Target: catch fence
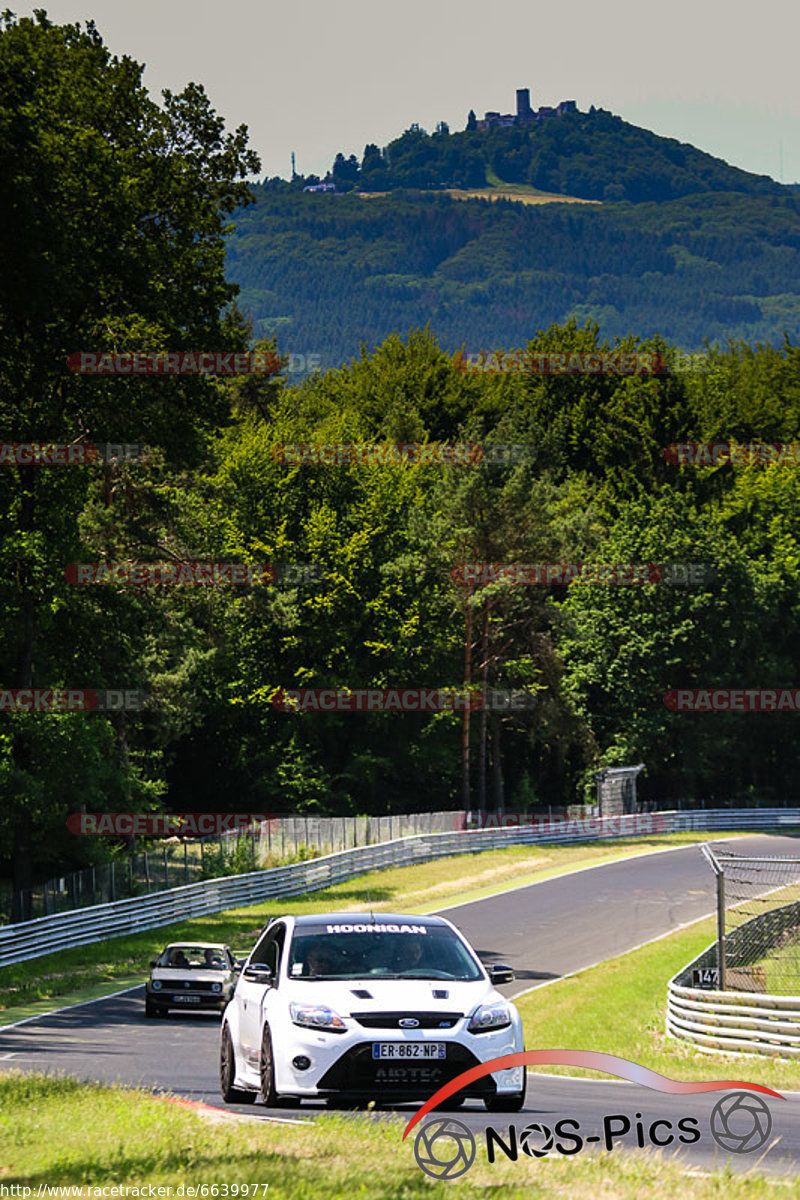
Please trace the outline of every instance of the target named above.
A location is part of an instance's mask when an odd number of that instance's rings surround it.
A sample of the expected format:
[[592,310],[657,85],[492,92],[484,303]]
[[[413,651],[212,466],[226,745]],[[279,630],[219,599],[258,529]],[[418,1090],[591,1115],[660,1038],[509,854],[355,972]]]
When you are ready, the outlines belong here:
[[129,853],[103,863],[59,875],[20,893],[0,884],[0,926],[19,920],[28,920],[150,894],[201,881],[304,860],[360,846],[366,846],[413,835],[451,831],[463,827],[465,814],[457,810],[424,813],[357,817],[277,816],[258,822],[257,829],[250,833],[234,832],[186,841],[173,837],[139,853]]
[[668,986],[666,1032],[707,1051],[752,1053],[800,1059],[800,858],[769,856],[747,856],[705,846],[703,851],[716,876],[717,910],[717,939],[671,980]]

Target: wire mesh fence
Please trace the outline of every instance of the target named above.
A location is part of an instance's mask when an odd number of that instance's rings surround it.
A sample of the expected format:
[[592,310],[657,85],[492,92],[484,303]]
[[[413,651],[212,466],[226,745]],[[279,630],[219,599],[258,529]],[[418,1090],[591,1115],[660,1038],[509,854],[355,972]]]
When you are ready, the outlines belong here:
[[0,924],[8,923],[19,913],[24,913],[26,920],[177,887],[207,877],[203,862],[204,854],[199,844],[163,844],[146,852],[129,855],[52,878],[22,893],[15,893],[8,885],[0,891]]
[[122,855],[111,861],[57,876],[23,892],[14,892],[10,886],[0,884],[0,926],[165,890],[211,878],[223,877],[295,862],[348,849],[417,834],[452,831],[465,825],[463,812],[441,811],[380,817],[336,817],[290,816],[269,818],[250,831],[231,833],[189,841],[170,838],[142,852]]
[[800,996],[800,858],[754,857],[716,851],[711,856],[716,863],[718,898],[718,958],[721,967],[719,985],[723,990],[760,992],[775,995]]

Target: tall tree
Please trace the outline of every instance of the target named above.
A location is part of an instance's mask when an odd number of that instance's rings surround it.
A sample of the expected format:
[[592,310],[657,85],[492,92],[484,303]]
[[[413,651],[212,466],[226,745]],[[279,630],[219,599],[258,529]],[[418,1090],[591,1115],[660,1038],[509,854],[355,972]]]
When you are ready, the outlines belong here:
[[[245,346],[243,326],[224,315],[237,290],[223,274],[226,216],[250,196],[246,177],[260,168],[243,126],[228,135],[201,87],[191,83],[178,95],[165,90],[159,107],[141,85],[142,64],[110,55],[93,23],[56,26],[39,10],[34,18],[0,17],[0,390],[3,395],[2,433],[4,441],[121,441],[160,444],[175,461],[197,461],[206,434],[226,416],[227,408],[220,389],[204,378],[74,377],[66,369],[66,356],[76,351],[236,350]],[[3,677],[21,688],[65,683],[102,681],[111,659],[121,671],[132,665],[111,638],[75,657],[80,640],[69,620],[70,607],[77,603],[63,580],[65,557],[76,547],[76,521],[90,484],[80,468],[21,465],[0,467],[4,571],[0,587],[7,616],[0,656]],[[55,763],[44,743],[64,738],[71,724],[16,713],[4,746],[16,888],[31,885],[31,847],[46,817],[48,773]],[[95,718],[94,743],[105,740],[105,720]]]

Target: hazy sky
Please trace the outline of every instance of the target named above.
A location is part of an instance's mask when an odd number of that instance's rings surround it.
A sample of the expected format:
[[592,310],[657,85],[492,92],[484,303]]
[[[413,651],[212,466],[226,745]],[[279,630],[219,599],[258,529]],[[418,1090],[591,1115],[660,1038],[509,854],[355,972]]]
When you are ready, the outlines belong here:
[[26,8],[8,3],[20,16],[42,6],[56,22],[94,20],[111,50],[145,63],[144,83],[157,99],[163,86],[178,92],[190,79],[201,83],[230,128],[246,123],[265,175],[290,175],[290,151],[296,151],[298,172],[326,171],[338,150],[360,156],[369,140],[384,145],[415,121],[430,131],[440,119],[461,130],[471,106],[480,117],[488,109],[513,112],[516,87],[529,86],[534,107],[574,98],[583,111],[593,103],[653,131],[691,143],[748,170],[779,178],[782,143],[784,182],[800,181],[800,90],[797,85],[800,6],[795,0],[763,0],[757,5],[739,0],[674,0],[668,4],[642,0],[549,0],[483,0],[330,0],[45,0]]

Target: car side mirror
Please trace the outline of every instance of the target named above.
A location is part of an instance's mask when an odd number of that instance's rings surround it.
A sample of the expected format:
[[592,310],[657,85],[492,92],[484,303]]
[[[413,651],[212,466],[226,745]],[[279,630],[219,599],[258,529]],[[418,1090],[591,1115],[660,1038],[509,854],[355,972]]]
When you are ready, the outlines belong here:
[[265,964],[253,964],[244,968],[243,977],[248,980],[268,985],[273,985],[273,974],[269,967]]
[[497,985],[510,983],[515,980],[515,973],[512,967],[506,964],[496,963],[489,968],[489,977],[492,984]]
[[155,960],[151,960],[149,964],[151,968],[155,968],[157,965],[157,961]]

